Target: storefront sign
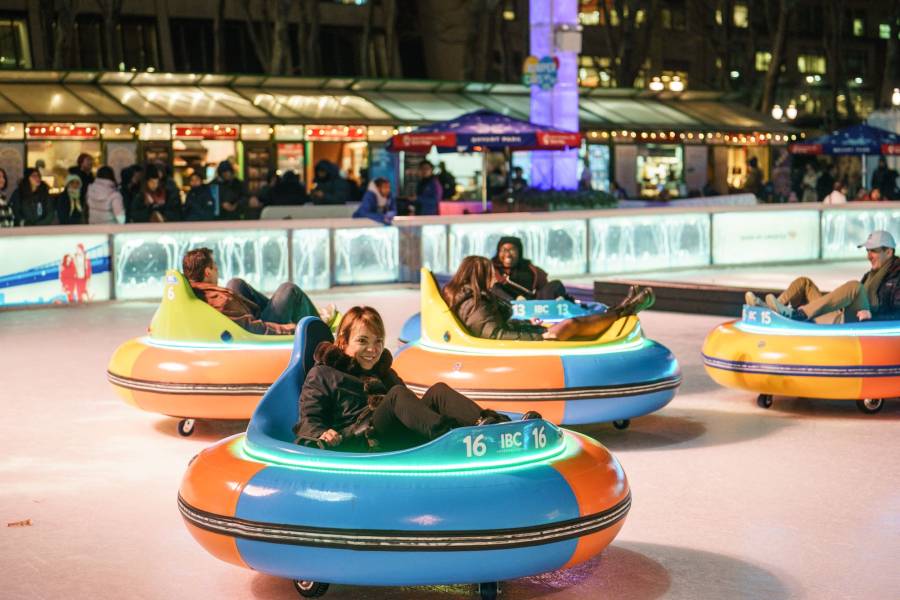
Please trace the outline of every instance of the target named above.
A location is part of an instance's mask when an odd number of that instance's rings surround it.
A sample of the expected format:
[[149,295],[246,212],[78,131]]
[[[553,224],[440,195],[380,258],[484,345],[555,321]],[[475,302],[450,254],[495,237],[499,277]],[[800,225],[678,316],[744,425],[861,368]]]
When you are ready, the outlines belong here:
[[50,123],[37,123],[26,126],[26,134],[29,139],[77,139],[81,140],[88,139],[97,139],[100,135],[98,126],[94,124],[72,124]]
[[0,239],[0,256],[4,257],[0,270],[0,307],[27,304],[57,304],[78,303],[109,299],[109,281],[110,259],[107,235],[36,235],[25,237],[16,236]]
[[576,148],[580,146],[582,137],[581,133],[539,132],[537,134],[538,145],[541,147],[561,147]]
[[438,132],[430,133],[427,132],[423,133],[418,133],[400,134],[392,138],[394,150],[407,150],[411,149],[428,151],[432,146],[443,147],[456,147],[456,135],[452,133],[442,132]]
[[537,86],[544,90],[548,90],[554,87],[558,79],[559,59],[554,56],[545,56],[539,59],[534,56],[529,56],[525,61],[523,67],[523,84],[528,85]]
[[177,125],[173,126],[172,133],[174,139],[215,140],[237,140],[239,136],[239,130],[237,125],[221,125],[197,124],[195,125]]
[[310,126],[306,128],[306,139],[310,141],[362,141],[366,140],[366,127],[362,126],[345,126],[336,125],[332,126]]

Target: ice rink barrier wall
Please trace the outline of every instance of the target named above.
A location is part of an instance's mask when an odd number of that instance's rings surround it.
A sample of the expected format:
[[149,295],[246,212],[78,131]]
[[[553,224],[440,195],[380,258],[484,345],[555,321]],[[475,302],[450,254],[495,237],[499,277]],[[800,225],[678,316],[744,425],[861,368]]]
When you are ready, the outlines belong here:
[[493,255],[499,236],[516,235],[523,239],[527,256],[556,277],[569,278],[715,266],[780,264],[820,260],[844,260],[862,256],[857,247],[873,229],[885,229],[900,237],[900,201],[837,206],[792,204],[751,206],[676,207],[397,218],[393,226],[383,226],[367,220],[333,219],[35,227],[0,230],[0,308],[32,304],[63,304],[112,299],[159,299],[166,269],[180,268],[181,256],[190,248],[205,246],[213,248],[223,281],[240,276],[259,289],[271,293],[282,281],[292,281],[309,291],[342,286],[417,282],[421,266],[438,273],[452,272],[467,254]]

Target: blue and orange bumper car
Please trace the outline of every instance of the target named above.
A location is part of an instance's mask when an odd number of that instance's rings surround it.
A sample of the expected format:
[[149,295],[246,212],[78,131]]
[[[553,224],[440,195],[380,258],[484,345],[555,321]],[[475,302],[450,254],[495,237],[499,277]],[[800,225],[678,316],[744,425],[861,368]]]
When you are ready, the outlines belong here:
[[630,488],[619,462],[598,442],[540,419],[454,429],[435,441],[407,450],[382,453],[348,453],[295,445],[291,428],[298,418],[300,391],[317,342],[331,339],[330,331],[319,319],[304,318],[298,326],[295,349],[288,368],[263,397],[246,432],[223,440],[197,455],[186,472],[177,499],[189,532],[210,554],[235,565],[294,580],[297,591],[307,597],[322,595],[329,583],[384,586],[479,583],[483,598],[494,598],[499,581],[568,567],[593,557],[609,545],[622,526],[631,502]]
[[643,336],[637,316],[622,317],[596,339],[585,341],[518,341],[483,339],[471,336],[445,303],[431,273],[423,269],[421,281],[421,335],[400,349],[394,359],[394,367],[410,388],[420,394],[436,381],[444,381],[483,406],[511,414],[522,414],[531,410],[541,413],[547,420],[564,425],[594,423],[612,421],[617,428],[628,428],[630,419],[659,410],[672,400],[681,381],[681,373],[676,359],[667,348]]
[[758,393],[757,403],[764,408],[770,408],[774,395],[854,401],[863,413],[874,413],[882,410],[884,399],[900,396],[900,321],[871,321],[830,325],[793,321],[764,308],[745,306],[740,319],[717,326],[706,338],[702,351],[705,368],[710,377],[722,386]]
[[143,410],[182,418],[177,429],[183,435],[191,435],[196,419],[249,419],[263,394],[288,363],[293,342],[293,336],[261,335],[250,333],[197,297],[183,275],[171,269],[166,274],[164,294],[146,335],[127,341],[117,348],[110,360],[107,371],[108,380],[125,401]]

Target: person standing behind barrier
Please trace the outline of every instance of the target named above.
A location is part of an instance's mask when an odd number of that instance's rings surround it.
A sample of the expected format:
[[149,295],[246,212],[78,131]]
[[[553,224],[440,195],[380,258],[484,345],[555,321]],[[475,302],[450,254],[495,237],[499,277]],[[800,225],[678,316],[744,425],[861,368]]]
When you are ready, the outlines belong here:
[[189,177],[189,181],[190,189],[187,195],[183,211],[184,221],[209,221],[216,220],[216,206],[215,201],[208,185],[203,182],[202,176],[200,170],[194,170]]
[[363,196],[360,205],[353,214],[351,218],[368,218],[380,223],[390,224],[397,213],[396,199],[392,196],[390,182],[384,178],[377,178],[370,182],[367,191]]
[[167,211],[167,196],[162,175],[154,165],[148,165],[144,173],[144,180],[141,188],[131,201],[131,217],[134,222],[144,223],[151,222],[163,222],[167,221],[166,215]]
[[82,198],[86,198],[87,191],[90,185],[94,182],[95,178],[93,174],[93,160],[92,156],[86,153],[82,153],[77,157],[76,164],[68,169],[68,173],[79,177],[81,184],[80,192]]
[[7,175],[5,170],[0,167],[0,228],[10,228],[16,225],[14,213],[9,199],[6,194],[8,183]]
[[138,164],[134,164],[123,169],[121,173],[121,179],[120,192],[125,210],[126,222],[133,222],[130,213],[132,200],[141,188],[143,181],[144,168]]
[[42,181],[40,172],[33,168],[25,168],[22,178],[10,201],[15,217],[16,223],[25,226],[51,225],[55,217],[52,198],[50,196],[48,186]]
[[848,281],[829,293],[823,293],[809,277],[800,277],[794,280],[779,297],[768,293],[764,303],[750,291],[745,294],[745,303],[751,306],[765,306],[784,317],[799,321],[814,321],[821,324],[828,324],[870,320],[887,320],[900,319],[900,261],[894,255],[896,244],[892,235],[885,230],[873,231],[859,248],[865,247],[871,269],[858,281]]
[[249,202],[249,194],[243,182],[236,178],[234,168],[229,160],[224,160],[217,166],[217,177],[211,185],[211,191],[218,204],[218,215],[221,220],[239,220],[244,218]]
[[82,191],[82,180],[76,174],[71,174],[66,177],[63,191],[55,196],[55,201],[57,216],[57,221],[59,225],[81,224],[85,224],[86,201]]
[[270,188],[267,199],[267,205],[274,206],[299,206],[305,204],[309,199],[305,189],[299,179],[298,175],[292,170],[285,171],[280,181]]
[[819,174],[812,163],[807,163],[805,166],[804,174],[801,181],[802,191],[801,202],[818,202],[818,196],[816,191],[819,178]]
[[89,208],[89,224],[125,224],[125,214],[123,198],[116,183],[113,169],[109,166],[103,166],[98,169],[94,183],[89,188],[86,201]]
[[415,206],[416,215],[438,215],[439,211],[440,203],[443,199],[443,189],[438,178],[434,175],[433,164],[424,159],[419,165],[419,171],[420,179],[417,184],[417,190]]

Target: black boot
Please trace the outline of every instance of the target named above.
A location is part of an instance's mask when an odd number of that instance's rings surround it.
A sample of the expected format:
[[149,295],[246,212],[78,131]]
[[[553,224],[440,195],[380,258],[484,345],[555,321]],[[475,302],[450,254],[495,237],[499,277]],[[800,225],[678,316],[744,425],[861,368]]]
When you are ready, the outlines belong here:
[[621,317],[634,315],[643,310],[650,308],[655,302],[655,295],[652,288],[647,287],[640,290],[638,294],[627,304],[621,307],[619,311],[619,316]]
[[628,291],[626,295],[616,306],[611,309],[611,311],[616,311],[620,310],[625,306],[630,303],[639,292],[639,287],[636,285],[630,285]]
[[476,423],[477,426],[488,425],[512,421],[507,415],[499,413],[491,409],[483,409],[480,414],[481,415],[479,419]]

